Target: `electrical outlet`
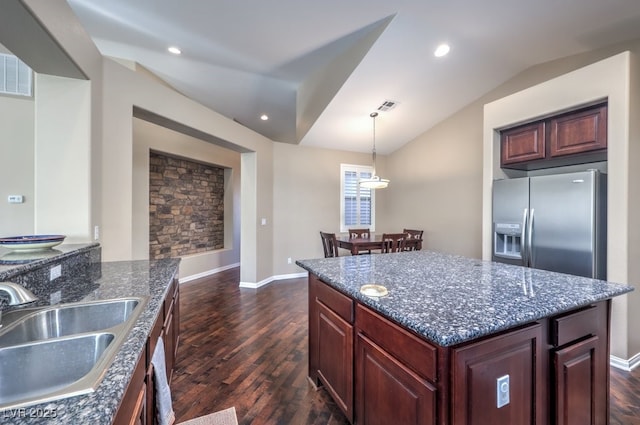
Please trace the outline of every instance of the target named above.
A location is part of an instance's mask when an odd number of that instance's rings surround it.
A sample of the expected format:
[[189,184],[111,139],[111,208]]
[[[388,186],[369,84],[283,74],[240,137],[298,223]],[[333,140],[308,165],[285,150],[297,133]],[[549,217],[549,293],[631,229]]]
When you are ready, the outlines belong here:
[[50,269],[50,281],[52,281],[55,279],[60,277],[61,275],[61,265],[56,265]]
[[292,258],[290,257],[288,257],[287,262],[288,264],[292,264]]
[[12,203],[14,204],[18,203],[23,203],[24,201],[24,199],[22,195],[9,195],[8,198],[8,203]]
[[496,388],[497,392],[497,408],[500,408],[510,403],[509,390],[510,383],[509,380],[509,375],[505,375],[497,379],[497,384]]
[[53,305],[57,304],[61,302],[61,291],[56,291],[58,292],[51,293],[50,298],[50,304]]
[[94,240],[99,240],[100,234],[99,230],[99,226],[95,225],[97,226],[94,226]]

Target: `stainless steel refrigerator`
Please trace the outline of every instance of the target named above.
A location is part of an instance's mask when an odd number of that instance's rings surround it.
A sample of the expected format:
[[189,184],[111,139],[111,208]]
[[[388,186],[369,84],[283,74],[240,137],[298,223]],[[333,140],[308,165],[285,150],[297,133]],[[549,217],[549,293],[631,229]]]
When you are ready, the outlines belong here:
[[499,180],[493,181],[493,260],[500,262],[606,280],[606,175],[596,170],[579,172]]

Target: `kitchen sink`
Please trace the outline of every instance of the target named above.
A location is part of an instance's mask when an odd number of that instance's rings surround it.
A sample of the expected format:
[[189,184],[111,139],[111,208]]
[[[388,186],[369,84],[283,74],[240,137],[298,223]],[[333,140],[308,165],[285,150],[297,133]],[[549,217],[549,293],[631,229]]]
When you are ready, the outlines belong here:
[[12,345],[82,333],[104,330],[124,323],[132,314],[140,303],[141,299],[137,298],[127,298],[102,301],[97,302],[69,304],[41,309],[23,316],[11,324],[12,316],[5,315],[3,319],[3,328],[0,328],[0,347],[12,346]]
[[[105,355],[114,342],[115,334],[106,332],[71,336],[59,339],[42,341],[10,347],[0,348],[0,406],[4,408],[13,403],[42,402],[63,396],[67,397],[89,392],[93,389],[93,381],[99,379],[106,367]],[[104,367],[95,367],[101,363]]]
[[146,303],[146,298],[124,298],[107,300],[65,304],[37,308],[13,310],[3,315],[0,331],[0,410],[15,408],[91,392],[97,388]]

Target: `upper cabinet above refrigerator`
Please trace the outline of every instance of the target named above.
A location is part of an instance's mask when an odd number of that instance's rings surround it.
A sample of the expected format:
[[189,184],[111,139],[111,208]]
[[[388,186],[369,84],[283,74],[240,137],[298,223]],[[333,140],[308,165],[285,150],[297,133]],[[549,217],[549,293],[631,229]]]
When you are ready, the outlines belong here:
[[599,104],[583,107],[554,116],[503,130],[501,132],[501,168],[525,170],[530,170],[593,162],[604,161],[607,157],[607,103]]

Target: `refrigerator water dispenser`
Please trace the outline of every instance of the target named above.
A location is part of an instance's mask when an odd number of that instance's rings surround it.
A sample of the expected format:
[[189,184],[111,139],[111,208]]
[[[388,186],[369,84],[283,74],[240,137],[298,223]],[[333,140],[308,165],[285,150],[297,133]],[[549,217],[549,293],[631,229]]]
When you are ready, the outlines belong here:
[[522,259],[521,244],[522,246],[522,226],[518,223],[494,223],[494,256],[499,257],[513,259]]

